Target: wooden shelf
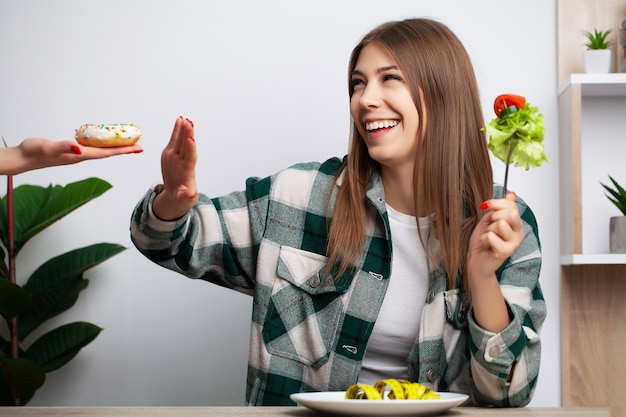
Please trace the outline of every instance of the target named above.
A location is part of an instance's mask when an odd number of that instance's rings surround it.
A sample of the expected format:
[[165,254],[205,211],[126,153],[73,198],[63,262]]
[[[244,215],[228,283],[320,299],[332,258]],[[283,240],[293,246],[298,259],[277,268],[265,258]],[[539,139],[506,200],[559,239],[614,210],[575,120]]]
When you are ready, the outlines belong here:
[[572,255],[567,255],[561,256],[561,265],[617,265],[626,264],[626,254],[574,254]]

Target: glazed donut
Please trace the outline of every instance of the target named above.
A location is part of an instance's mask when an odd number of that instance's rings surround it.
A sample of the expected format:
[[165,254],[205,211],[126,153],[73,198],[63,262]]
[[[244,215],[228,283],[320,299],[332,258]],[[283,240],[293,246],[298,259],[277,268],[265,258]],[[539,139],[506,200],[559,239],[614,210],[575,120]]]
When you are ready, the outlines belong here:
[[75,131],[75,138],[80,145],[96,147],[115,147],[132,145],[137,142],[142,135],[141,130],[134,124],[84,124]]

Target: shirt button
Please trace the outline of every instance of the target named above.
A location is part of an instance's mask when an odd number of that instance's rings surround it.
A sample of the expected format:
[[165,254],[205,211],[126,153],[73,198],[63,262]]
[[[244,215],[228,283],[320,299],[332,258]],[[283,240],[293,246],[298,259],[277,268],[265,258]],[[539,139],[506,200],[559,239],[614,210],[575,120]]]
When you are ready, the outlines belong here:
[[501,352],[501,350],[500,346],[496,345],[493,345],[489,350],[489,355],[493,358],[497,357]]
[[321,281],[319,276],[315,276],[310,279],[309,283],[312,288],[317,288],[319,285]]
[[464,310],[462,310],[458,313],[457,318],[460,323],[464,323],[466,320],[466,314]]
[[428,381],[433,382],[437,379],[437,372],[431,369],[427,371],[427,377]]

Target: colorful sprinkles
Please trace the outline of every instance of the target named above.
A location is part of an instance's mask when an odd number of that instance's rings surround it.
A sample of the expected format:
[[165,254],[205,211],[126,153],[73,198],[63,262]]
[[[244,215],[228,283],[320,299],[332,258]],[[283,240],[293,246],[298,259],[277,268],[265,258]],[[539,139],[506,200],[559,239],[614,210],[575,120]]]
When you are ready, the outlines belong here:
[[138,126],[134,124],[84,124],[75,130],[75,138],[79,143],[90,146],[121,146],[129,142],[134,143],[141,137],[142,133]]
[[85,124],[76,129],[76,136],[81,136],[86,138],[103,139],[108,139],[112,137],[124,137],[128,139],[136,137],[138,132],[140,134],[139,128],[134,124]]

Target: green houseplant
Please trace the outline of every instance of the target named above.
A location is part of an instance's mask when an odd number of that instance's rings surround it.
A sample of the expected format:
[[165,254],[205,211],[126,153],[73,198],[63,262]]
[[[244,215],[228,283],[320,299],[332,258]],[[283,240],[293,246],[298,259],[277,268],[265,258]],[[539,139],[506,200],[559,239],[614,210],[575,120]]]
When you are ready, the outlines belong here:
[[585,43],[586,49],[584,53],[584,59],[585,71],[588,73],[610,73],[612,54],[609,48],[611,45],[611,41],[608,37],[612,30],[599,31],[595,28],[593,32],[587,31],[583,31],[583,33],[586,38],[587,42]]
[[613,178],[609,176],[612,186],[601,183],[607,197],[623,215],[619,216],[610,217],[610,249],[611,253],[626,253],[626,190]]
[[63,186],[45,186],[23,185],[13,189],[12,179],[9,175],[7,193],[0,205],[0,241],[4,256],[0,265],[0,314],[6,323],[8,340],[0,334],[0,405],[24,405],[45,382],[45,374],[54,371],[67,363],[85,346],[95,339],[101,330],[98,326],[85,322],[69,323],[48,331],[33,341],[31,334],[45,322],[72,307],[76,301],[80,292],[88,286],[88,281],[83,277],[84,272],[126,249],[120,245],[108,243],[100,243],[73,250],[50,259],[39,266],[22,286],[17,283],[15,263],[18,253],[31,238],[58,220],[110,189],[110,184],[98,178],[90,178]]
[[583,32],[587,40],[586,46],[588,50],[600,50],[609,49],[611,42],[608,37],[612,30],[603,31],[599,31],[595,28],[593,32],[585,31]]
[[626,216],[626,190],[613,178],[610,175],[609,178],[612,183],[612,187],[602,183],[601,184],[605,190],[605,194],[608,199],[613,203],[624,216]]

